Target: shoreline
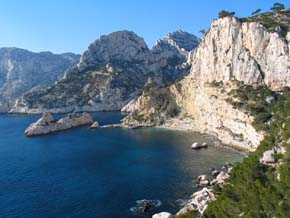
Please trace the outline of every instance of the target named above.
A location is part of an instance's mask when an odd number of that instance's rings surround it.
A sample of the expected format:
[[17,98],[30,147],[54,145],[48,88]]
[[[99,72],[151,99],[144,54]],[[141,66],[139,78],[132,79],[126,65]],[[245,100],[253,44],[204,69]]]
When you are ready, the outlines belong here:
[[[240,147],[230,145],[226,144],[224,144],[215,136],[204,133],[203,133],[196,131],[193,130],[189,128],[183,127],[180,128],[176,126],[164,126],[160,125],[162,126],[146,127],[149,128],[156,128],[170,130],[175,131],[179,131],[190,132],[199,134],[203,136],[205,136],[213,140],[218,143],[213,144],[215,145],[214,146],[220,147],[231,150],[235,151],[243,155],[244,156],[246,156],[251,152],[246,149],[244,149]],[[146,128],[145,126],[144,128]]]
[[[169,124],[154,126],[141,126],[143,125],[137,126],[127,126],[122,123],[112,123],[114,124],[109,124],[101,126],[101,128],[103,127],[108,128],[112,127],[113,128],[126,128],[130,129],[149,128],[156,128],[172,130],[179,131],[183,131],[197,133],[203,135],[212,139],[220,143],[219,144],[218,146],[224,147],[228,149],[232,149],[247,155],[249,153],[253,151],[240,147],[241,146],[236,146],[226,143],[222,143],[220,139],[213,135],[201,132],[194,130],[189,126],[185,124],[177,125],[167,125]],[[10,112],[6,113],[0,113],[0,115],[21,115],[25,116],[26,115],[31,116],[35,116],[40,115],[43,113],[39,113],[19,112]],[[119,112],[119,113],[124,115],[128,115],[128,113],[124,112],[119,111],[121,110],[112,110],[108,111],[104,110],[106,111],[81,111],[84,112],[91,113],[106,112],[110,113],[111,112]],[[68,114],[66,113],[60,112],[62,113],[55,113],[51,112],[51,114],[60,114],[58,115]]]

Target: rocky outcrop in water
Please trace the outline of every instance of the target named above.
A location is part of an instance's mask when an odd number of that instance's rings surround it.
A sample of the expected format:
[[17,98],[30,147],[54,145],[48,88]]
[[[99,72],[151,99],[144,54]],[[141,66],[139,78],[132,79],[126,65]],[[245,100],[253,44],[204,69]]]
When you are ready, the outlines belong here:
[[76,64],[80,56],[70,53],[68,53],[57,55],[50,52],[44,52],[36,53],[17,48],[0,48],[0,112],[8,112],[14,103],[15,99],[20,96],[33,89],[38,89],[50,85],[63,76],[66,69],[75,64]]
[[120,110],[129,102],[140,95],[145,84],[149,79],[160,85],[168,84],[180,78],[187,74],[189,68],[187,64],[183,64],[186,60],[188,55],[188,51],[194,49],[199,42],[198,38],[190,34],[180,31],[168,35],[163,39],[158,41],[150,51],[143,39],[132,32],[126,31],[120,31],[104,36],[102,36],[89,46],[88,50],[83,53],[78,64],[68,70],[63,78],[48,88],[30,92],[23,97],[19,99],[10,112],[31,113],[40,113],[44,111],[49,111],[54,113],[76,111],[97,111]]
[[93,123],[93,120],[89,113],[84,112],[80,114],[76,113],[66,115],[65,117],[59,120],[55,120],[53,116],[48,112],[45,112],[41,118],[36,122],[31,124],[25,131],[25,135],[28,136],[35,136],[44,135],[55,132],[69,129],[85,125],[89,125]]
[[100,128],[100,126],[98,122],[96,121],[89,127],[92,129],[96,129]]

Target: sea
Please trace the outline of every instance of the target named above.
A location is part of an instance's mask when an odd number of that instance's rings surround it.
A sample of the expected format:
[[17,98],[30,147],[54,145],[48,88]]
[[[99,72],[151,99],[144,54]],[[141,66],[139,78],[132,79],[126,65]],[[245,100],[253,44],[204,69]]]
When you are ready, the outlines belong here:
[[[0,218],[125,218],[152,217],[152,214],[164,211],[175,213],[180,209],[193,192],[199,189],[196,185],[195,178],[201,174],[209,174],[212,168],[218,169],[227,162],[236,163],[242,160],[243,155],[236,151],[216,145],[216,141],[209,137],[197,133],[157,128],[135,129],[124,129],[104,128],[92,130],[87,126],[43,136],[29,138],[24,135],[24,130],[31,123],[39,119],[40,115],[4,115],[0,116]],[[102,125],[116,123],[120,121],[125,115],[118,112],[98,112],[91,115]],[[190,145],[195,142],[205,142],[209,144],[208,149],[192,150]],[[151,206],[148,212],[142,213],[142,206],[145,199]]]

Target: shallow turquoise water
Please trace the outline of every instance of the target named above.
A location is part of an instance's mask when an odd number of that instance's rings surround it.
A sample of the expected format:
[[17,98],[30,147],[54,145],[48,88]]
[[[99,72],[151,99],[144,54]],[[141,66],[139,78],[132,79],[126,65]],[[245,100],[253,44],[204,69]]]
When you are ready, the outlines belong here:
[[[195,189],[193,179],[200,174],[209,173],[212,167],[220,167],[226,162],[235,162],[241,159],[241,154],[224,148],[212,146],[203,150],[191,150],[190,145],[196,141],[213,143],[203,136],[193,133],[160,129],[141,129],[137,130],[117,129],[106,129],[90,130],[86,127],[79,128],[46,136],[31,138],[26,138],[23,133],[25,128],[32,122],[36,121],[39,116],[16,115],[0,115],[0,217],[15,218],[118,218],[151,217],[152,213],[164,211],[177,212],[180,206],[176,200],[183,199],[191,194]],[[130,209],[136,205],[136,201],[141,199],[160,200],[163,205],[152,209],[146,214],[133,213]],[[94,113],[94,118],[102,124],[117,123],[122,118],[122,114],[111,112]]]

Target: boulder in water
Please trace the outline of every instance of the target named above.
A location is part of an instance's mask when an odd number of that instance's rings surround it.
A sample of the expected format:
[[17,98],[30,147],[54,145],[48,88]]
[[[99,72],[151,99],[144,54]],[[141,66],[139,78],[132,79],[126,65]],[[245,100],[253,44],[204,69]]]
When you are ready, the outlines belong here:
[[90,127],[91,129],[95,129],[100,128],[99,124],[96,120]]
[[142,211],[145,212],[147,212],[150,208],[151,206],[149,202],[148,201],[144,201],[143,207]]
[[198,176],[197,180],[197,184],[202,186],[206,186],[210,185],[211,180],[210,179],[207,175],[202,175]]
[[208,147],[208,144],[207,143],[203,143],[201,144],[196,142],[194,143],[193,143],[191,147],[193,148],[191,149],[195,149],[206,148]]
[[176,217],[171,214],[172,213],[164,212],[160,212],[162,213],[155,214],[151,217],[154,218],[174,218]]

